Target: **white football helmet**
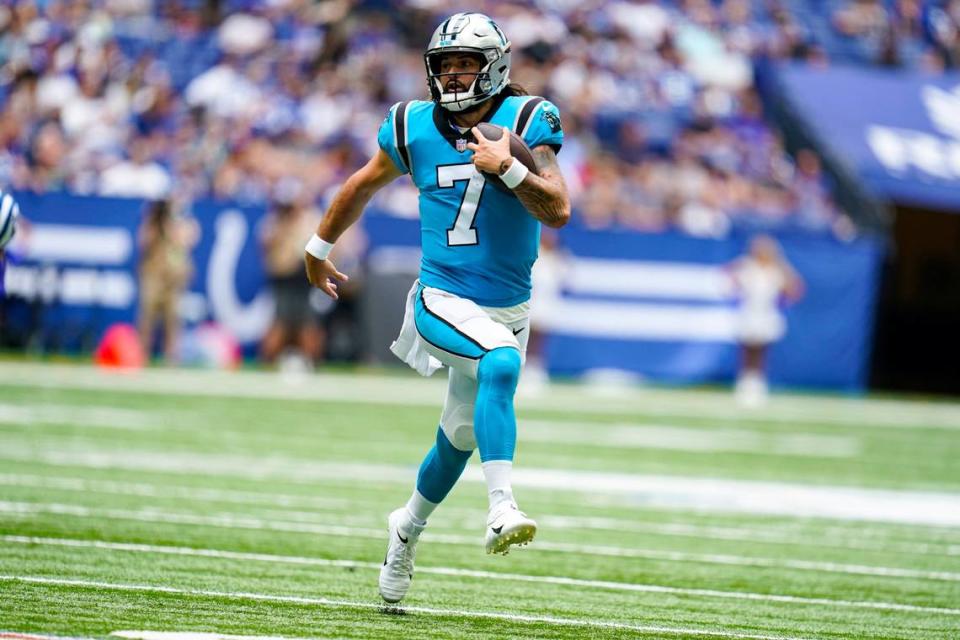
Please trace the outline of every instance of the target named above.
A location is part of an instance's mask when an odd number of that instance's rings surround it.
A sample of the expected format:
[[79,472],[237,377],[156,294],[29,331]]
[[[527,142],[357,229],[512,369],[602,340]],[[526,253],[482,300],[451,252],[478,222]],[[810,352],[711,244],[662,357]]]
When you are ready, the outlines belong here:
[[[478,13],[457,13],[440,24],[433,34],[424,56],[427,74],[427,80],[432,100],[445,109],[456,112],[464,111],[493,97],[510,83],[509,75],[511,63],[510,44],[497,24],[488,16]],[[449,74],[441,73],[440,61],[442,55],[456,52],[477,53],[484,61],[478,74],[467,91],[444,93],[443,78]]]
[[3,249],[10,241],[13,237],[16,230],[17,217],[19,216],[19,207],[11,194],[0,191],[0,249]]

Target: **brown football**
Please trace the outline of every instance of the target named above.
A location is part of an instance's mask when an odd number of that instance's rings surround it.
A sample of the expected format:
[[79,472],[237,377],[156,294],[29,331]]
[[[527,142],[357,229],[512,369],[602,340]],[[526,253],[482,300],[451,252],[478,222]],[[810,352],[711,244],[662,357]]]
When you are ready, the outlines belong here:
[[[532,173],[540,175],[531,150],[521,137],[511,130],[510,149],[515,159],[523,163]],[[481,122],[477,126],[483,136],[491,140],[499,140],[503,132],[503,127],[486,122]],[[487,181],[503,192],[512,194],[512,190],[508,188],[496,174],[481,172]]]

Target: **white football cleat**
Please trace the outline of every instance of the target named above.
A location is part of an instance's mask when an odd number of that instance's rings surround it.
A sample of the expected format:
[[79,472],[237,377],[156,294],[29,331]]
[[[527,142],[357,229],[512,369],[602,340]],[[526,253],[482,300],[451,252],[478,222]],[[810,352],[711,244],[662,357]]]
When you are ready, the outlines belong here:
[[519,509],[513,501],[505,500],[491,508],[488,517],[485,543],[486,553],[491,554],[507,554],[511,545],[524,545],[532,541],[537,531],[537,526],[536,522]]
[[424,527],[413,524],[406,512],[406,507],[401,507],[390,514],[388,518],[388,546],[379,578],[379,592],[383,599],[390,604],[395,604],[403,598],[409,589],[413,576],[416,545]]

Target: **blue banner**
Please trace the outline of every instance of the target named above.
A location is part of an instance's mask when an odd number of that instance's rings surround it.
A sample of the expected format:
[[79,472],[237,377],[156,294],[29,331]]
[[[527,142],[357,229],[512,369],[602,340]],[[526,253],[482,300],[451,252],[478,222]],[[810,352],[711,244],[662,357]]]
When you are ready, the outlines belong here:
[[875,193],[901,203],[960,211],[960,72],[929,76],[914,72],[890,71],[858,67],[832,67],[820,69],[803,66],[785,66],[776,70],[780,88],[795,114],[807,123],[818,139],[849,165]]
[[[92,349],[108,326],[116,322],[136,323],[138,296],[137,266],[139,257],[137,234],[146,205],[140,200],[45,194],[17,193],[25,223],[17,236],[7,270],[7,331],[25,341],[54,349]],[[252,352],[273,318],[273,301],[267,287],[255,230],[265,210],[207,201],[195,203],[192,210],[201,233],[192,252],[195,274],[181,302],[180,313],[187,325],[215,321]]]
[[[737,296],[726,269],[734,259],[746,252],[750,237],[738,234],[723,240],[703,240],[675,234],[651,235],[571,230],[561,236],[574,257],[573,276],[564,293],[563,319],[550,334],[547,359],[553,372],[578,376],[592,369],[613,368],[627,370],[653,380],[683,383],[722,381],[733,379],[738,365],[737,328]],[[798,302],[783,309],[787,326],[785,337],[773,346],[769,355],[770,381],[787,385],[858,390],[866,385],[882,250],[878,242],[864,239],[844,244],[828,237],[791,234],[778,237],[785,257],[805,282],[805,294]],[[583,329],[585,316],[594,327]]]
[[[561,230],[563,276],[559,280],[559,295],[545,324],[547,335],[546,358],[551,372],[572,377],[614,368],[653,380],[680,383],[731,380],[737,365],[736,299],[726,267],[746,250],[750,237],[738,234],[722,240],[697,239],[677,234],[648,234],[588,230],[571,226]],[[108,325],[117,322],[135,322],[137,310],[137,230],[143,215],[143,203],[132,200],[17,194],[29,226],[16,245],[17,261],[7,269],[7,330],[20,330],[48,347],[92,349]],[[882,246],[866,238],[848,243],[797,233],[778,237],[785,255],[806,283],[806,296],[785,310],[788,332],[770,353],[771,381],[788,385],[858,390],[866,385]],[[273,318],[273,302],[267,286],[256,234],[264,209],[201,201],[192,207],[201,232],[193,253],[195,273],[180,310],[187,325],[211,321],[228,330],[251,354]],[[368,212],[362,220],[369,241],[368,262],[384,272],[416,272],[419,243],[419,222]]]

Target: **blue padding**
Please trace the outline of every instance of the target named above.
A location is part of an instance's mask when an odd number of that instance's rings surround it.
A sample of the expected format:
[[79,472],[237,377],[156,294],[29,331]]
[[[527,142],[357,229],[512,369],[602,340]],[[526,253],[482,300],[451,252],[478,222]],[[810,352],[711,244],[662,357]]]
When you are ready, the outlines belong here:
[[418,472],[417,485],[418,492],[428,500],[437,504],[443,501],[461,475],[472,452],[459,450],[452,445],[443,432],[442,428],[438,428],[436,442],[423,461]]
[[423,287],[419,286],[415,304],[415,323],[418,332],[423,339],[432,345],[456,356],[473,359],[480,359],[487,352],[478,343],[449,323],[433,313],[426,307],[423,296]]

